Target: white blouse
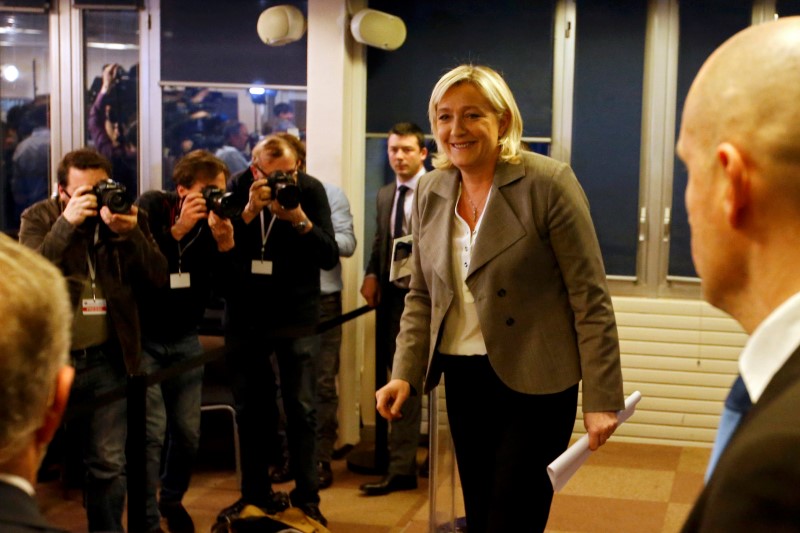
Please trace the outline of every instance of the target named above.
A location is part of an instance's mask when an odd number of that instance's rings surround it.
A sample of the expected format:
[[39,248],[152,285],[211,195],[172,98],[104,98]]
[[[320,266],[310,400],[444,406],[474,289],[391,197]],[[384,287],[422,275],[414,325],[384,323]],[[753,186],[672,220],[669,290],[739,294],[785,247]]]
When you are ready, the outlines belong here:
[[452,276],[455,287],[461,287],[455,293],[453,301],[445,316],[441,340],[439,346],[439,352],[454,355],[485,355],[487,351],[481,329],[473,296],[465,282],[475,243],[477,239],[484,213],[488,207],[492,192],[491,188],[485,202],[486,206],[476,222],[474,231],[470,231],[469,225],[457,212],[457,201],[452,220],[451,263]]

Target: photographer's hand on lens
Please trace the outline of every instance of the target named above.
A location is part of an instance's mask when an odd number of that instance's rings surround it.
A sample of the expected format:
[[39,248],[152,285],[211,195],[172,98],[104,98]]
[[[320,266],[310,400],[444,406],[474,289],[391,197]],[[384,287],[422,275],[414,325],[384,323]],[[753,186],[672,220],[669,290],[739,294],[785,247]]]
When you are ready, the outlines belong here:
[[171,234],[176,241],[179,241],[194,228],[198,221],[206,218],[208,212],[205,200],[200,192],[191,192],[184,197],[182,203],[178,219],[171,229]]
[[112,213],[108,206],[103,206],[100,210],[100,216],[104,223],[108,226],[110,230],[119,235],[123,235],[128,233],[137,227],[138,223],[138,207],[132,205],[129,213]]
[[63,211],[63,217],[74,226],[80,226],[87,218],[97,216],[98,212],[98,207],[97,198],[93,191],[93,186],[83,185],[76,188],[71,195]]
[[313,225],[304,212],[299,204],[297,207],[291,209],[287,209],[280,204],[277,199],[271,201],[269,208],[270,210],[277,219],[284,220],[290,222],[302,236],[312,230],[311,229]]
[[230,219],[222,218],[212,211],[208,213],[208,224],[213,236],[217,243],[217,247],[220,252],[226,252],[230,250],[234,247],[234,232],[233,225]]
[[271,194],[271,190],[267,183],[267,179],[256,179],[251,185],[249,191],[249,197],[248,202],[242,214],[242,218],[246,224],[258,216],[261,211],[270,204],[272,198]]

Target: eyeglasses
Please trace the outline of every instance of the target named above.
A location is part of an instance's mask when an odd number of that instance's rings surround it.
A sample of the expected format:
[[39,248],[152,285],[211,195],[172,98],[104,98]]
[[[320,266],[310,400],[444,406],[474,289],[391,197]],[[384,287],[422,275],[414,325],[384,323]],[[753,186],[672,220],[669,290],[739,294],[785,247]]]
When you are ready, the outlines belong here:
[[276,172],[282,172],[285,174],[291,175],[296,181],[297,175],[297,169],[295,169],[288,171],[277,169],[270,173],[268,173],[259,167],[259,166],[254,160],[250,162],[253,168],[254,168],[262,175],[266,178],[272,174]]

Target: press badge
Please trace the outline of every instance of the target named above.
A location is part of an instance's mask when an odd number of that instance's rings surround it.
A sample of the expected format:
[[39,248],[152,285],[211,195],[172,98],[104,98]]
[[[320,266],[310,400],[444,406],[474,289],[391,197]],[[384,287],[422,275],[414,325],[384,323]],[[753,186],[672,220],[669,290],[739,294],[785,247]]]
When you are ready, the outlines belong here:
[[257,260],[253,260],[251,272],[254,274],[263,275],[272,275],[272,261]]
[[170,273],[170,288],[173,289],[190,288],[190,273],[180,273]]
[[87,298],[82,300],[82,314],[85,316],[90,316],[107,315],[107,306],[105,298]]

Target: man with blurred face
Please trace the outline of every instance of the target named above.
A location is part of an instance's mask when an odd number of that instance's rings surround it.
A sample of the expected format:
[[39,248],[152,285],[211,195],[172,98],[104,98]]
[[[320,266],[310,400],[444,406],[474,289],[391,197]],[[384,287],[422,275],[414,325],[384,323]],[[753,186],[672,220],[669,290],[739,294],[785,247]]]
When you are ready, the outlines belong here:
[[[177,191],[147,191],[137,202],[148,214],[153,235],[169,264],[170,282],[162,288],[152,287],[144,294],[141,315],[143,334],[143,370],[152,373],[201,356],[204,351],[198,336],[198,329],[214,289],[220,290],[226,279],[233,275],[229,268],[234,246],[233,224],[230,218],[238,213],[228,212],[222,207],[228,173],[227,167],[220,159],[203,150],[196,150],[183,157],[176,165],[172,175]],[[189,484],[200,437],[200,414],[203,370],[201,366],[149,387],[147,397],[147,531],[159,531],[160,517],[164,517],[171,533],[194,533],[193,520],[181,503]],[[167,431],[169,435],[166,453],[161,455]],[[156,500],[159,478],[161,482],[160,495]]]
[[685,532],[796,531],[800,522],[800,494],[792,488],[800,485],[800,426],[797,422],[800,400],[800,282],[795,267],[800,258],[800,17],[792,17],[748,28],[732,37],[710,56],[698,74],[687,97],[677,151],[689,170],[686,203],[692,235],[692,255],[702,282],[704,298],[733,316],[751,336],[738,361],[749,408],[725,446],[706,486],[684,526]]
[[[417,125],[410,123],[398,123],[390,130],[387,146],[389,161],[396,179],[381,188],[377,195],[377,222],[372,251],[360,292],[369,306],[377,308],[376,321],[376,336],[380,344],[376,348],[376,361],[390,370],[405,297],[408,292],[409,277],[389,281],[393,239],[411,234],[411,210],[417,182],[426,171],[423,163],[427,156],[423,132]],[[398,490],[408,490],[417,488],[416,452],[419,442],[421,415],[421,396],[413,396],[404,403],[402,418],[392,422],[389,435],[389,463],[387,475],[381,480],[363,484],[360,488],[366,495],[382,495]]]
[[[66,154],[57,169],[58,196],[37,203],[22,213],[19,242],[36,250],[58,266],[67,280],[74,313],[70,356],[76,373],[71,402],[88,404],[99,395],[125,386],[127,375],[139,372],[141,353],[141,338],[138,297],[151,285],[162,286],[167,280],[167,262],[150,233],[146,215],[119,195],[102,195],[98,185],[114,186],[107,181],[112,170],[109,161],[93,150],[81,149]],[[83,439],[83,459],[86,467],[85,498],[89,531],[122,531],[122,517],[126,488],[125,468],[126,402],[119,399],[71,422],[70,429]]]

